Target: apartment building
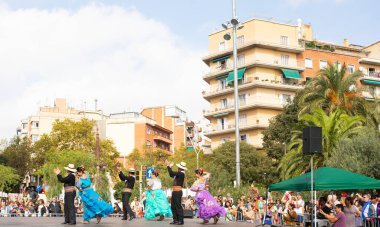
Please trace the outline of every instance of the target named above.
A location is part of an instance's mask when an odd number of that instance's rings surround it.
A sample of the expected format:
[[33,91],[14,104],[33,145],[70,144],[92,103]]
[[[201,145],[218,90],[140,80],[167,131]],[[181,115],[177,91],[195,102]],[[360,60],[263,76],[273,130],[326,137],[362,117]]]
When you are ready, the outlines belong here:
[[40,137],[41,135],[50,133],[52,129],[54,122],[58,120],[63,120],[67,118],[74,120],[80,120],[85,118],[97,121],[108,117],[101,112],[103,111],[97,111],[79,110],[68,106],[67,99],[56,98],[53,106],[48,106],[40,107],[38,112],[34,115],[32,115],[25,119],[21,120],[21,126],[17,128],[16,132],[17,136],[30,138],[32,142],[36,142]]
[[[252,19],[242,23],[237,32],[237,57],[239,92],[239,117],[240,139],[249,143],[258,148],[262,148],[262,131],[269,126],[269,120],[278,114],[289,99],[293,97],[298,90],[302,89],[307,80],[317,75],[320,70],[327,66],[329,62],[334,63],[339,67],[346,63],[349,74],[360,69],[364,75],[360,80],[359,85],[369,89],[374,88],[375,94],[380,95],[380,76],[379,72],[380,54],[380,42],[367,46],[351,45],[346,38],[341,45],[322,41],[314,38],[311,24],[305,24],[299,19],[296,25],[261,19]],[[211,138],[211,149],[215,148],[225,141],[235,139],[235,123],[233,85],[234,76],[233,71],[232,40],[224,40],[225,33],[232,33],[231,28],[210,34],[208,38],[209,46],[209,54],[202,59],[209,66],[210,72],[202,77],[209,85],[209,90],[203,92],[203,96],[210,104],[210,110],[204,110],[204,116],[211,121],[211,128],[204,134]],[[372,98],[369,92],[363,92],[367,98]]]
[[[288,99],[292,98],[297,90],[302,89],[301,72],[305,70],[303,59],[298,56],[305,50],[299,42],[300,35],[300,26],[259,19],[253,19],[242,23],[243,27],[237,31],[238,57],[237,61],[239,86],[239,123],[241,140],[249,143],[258,148],[262,148],[262,131],[268,127],[269,120],[280,112]],[[227,32],[231,32],[231,29],[219,31],[209,35],[209,54],[202,59],[209,67],[211,71],[202,77],[210,86],[210,90],[203,92],[203,96],[210,104],[210,109],[203,112],[204,116],[211,121],[211,130],[205,133],[211,140],[211,149],[228,140],[234,140],[235,121],[234,117],[233,72],[232,41],[227,41],[222,38]]]

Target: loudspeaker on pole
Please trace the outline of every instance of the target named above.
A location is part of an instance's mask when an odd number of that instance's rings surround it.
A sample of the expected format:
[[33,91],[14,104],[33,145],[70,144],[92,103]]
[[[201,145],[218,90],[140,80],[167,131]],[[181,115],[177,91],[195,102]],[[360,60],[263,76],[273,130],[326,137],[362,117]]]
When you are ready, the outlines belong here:
[[303,136],[302,134],[303,144],[303,153],[306,154],[318,154],[322,152],[322,128],[320,127],[305,127],[303,130]]

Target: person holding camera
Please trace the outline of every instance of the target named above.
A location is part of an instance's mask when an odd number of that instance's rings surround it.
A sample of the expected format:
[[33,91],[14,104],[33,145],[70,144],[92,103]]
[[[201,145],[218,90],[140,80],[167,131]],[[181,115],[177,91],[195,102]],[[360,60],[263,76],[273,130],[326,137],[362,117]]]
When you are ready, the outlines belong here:
[[343,211],[344,211],[344,208],[342,204],[337,204],[336,207],[336,214],[328,214],[326,213],[322,210],[320,210],[320,213],[327,219],[331,222],[334,223],[334,227],[346,227],[346,217]]

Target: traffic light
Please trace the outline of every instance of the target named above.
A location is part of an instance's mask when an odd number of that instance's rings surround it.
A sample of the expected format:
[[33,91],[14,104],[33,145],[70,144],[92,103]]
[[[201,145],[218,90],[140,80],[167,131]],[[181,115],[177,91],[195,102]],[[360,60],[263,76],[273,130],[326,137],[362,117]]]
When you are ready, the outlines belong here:
[[138,182],[140,179],[140,171],[136,171],[135,173],[135,177]]
[[147,166],[142,166],[142,180],[146,180],[146,174]]

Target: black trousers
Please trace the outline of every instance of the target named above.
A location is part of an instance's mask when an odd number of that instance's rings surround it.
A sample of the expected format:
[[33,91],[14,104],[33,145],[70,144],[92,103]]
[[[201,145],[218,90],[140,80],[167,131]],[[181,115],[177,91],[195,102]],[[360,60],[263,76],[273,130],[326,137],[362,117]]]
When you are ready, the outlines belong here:
[[181,202],[182,198],[182,191],[173,191],[172,193],[171,204],[171,208],[173,215],[173,220],[179,222],[183,222],[184,220],[184,216],[182,204]]
[[124,218],[127,218],[127,214],[131,217],[135,217],[135,216],[130,206],[129,201],[132,194],[131,192],[123,192],[122,194],[122,198],[123,210]]
[[65,222],[67,223],[71,223],[75,224],[76,222],[76,216],[75,211],[74,200],[76,196],[76,192],[74,191],[72,192],[65,192],[64,197],[64,210]]

